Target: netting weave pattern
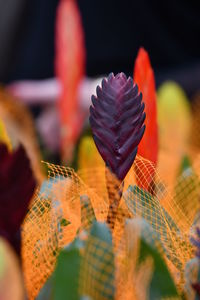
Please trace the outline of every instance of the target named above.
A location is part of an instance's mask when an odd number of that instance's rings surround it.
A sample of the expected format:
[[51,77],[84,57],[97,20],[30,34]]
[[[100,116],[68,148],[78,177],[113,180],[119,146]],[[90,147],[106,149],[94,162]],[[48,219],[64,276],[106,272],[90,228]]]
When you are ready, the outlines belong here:
[[[85,255],[85,259],[88,263],[82,266],[82,270],[91,276],[80,277],[80,288],[86,295],[90,287],[90,294],[96,299],[95,293],[101,291],[101,299],[106,299],[115,286],[115,299],[121,299],[123,293],[123,299],[146,299],[148,291],[144,286],[148,286],[153,270],[153,263],[150,258],[143,261],[139,268],[135,264],[138,251],[137,237],[134,241],[133,236],[124,231],[126,219],[141,217],[149,223],[153,230],[155,235],[160,241],[158,247],[166,260],[168,267],[178,286],[183,287],[183,274],[186,261],[193,256],[194,251],[190,243],[190,237],[192,233],[193,219],[199,208],[198,194],[199,186],[198,162],[194,165],[192,178],[186,174],[180,175],[171,194],[165,183],[161,178],[152,163],[138,156],[125,179],[122,196],[118,210],[112,235],[115,257],[113,258],[106,243],[99,245],[99,241],[95,239],[91,240]],[[29,299],[34,299],[43,285],[54,270],[59,251],[74,239],[78,231],[89,229],[94,219],[105,222],[108,214],[109,203],[105,178],[105,168],[103,167],[80,170],[76,173],[72,169],[54,165],[47,163],[49,172],[48,179],[36,193],[23,225],[23,234],[22,253],[25,281]],[[107,262],[104,275],[98,273],[97,264],[101,264],[100,256],[104,256],[104,263]],[[113,259],[115,260],[116,274],[113,274],[112,265],[108,263]],[[105,279],[112,276],[111,284],[105,286]],[[153,243],[153,238],[147,231],[146,239]],[[127,242],[136,245],[128,250]],[[88,286],[87,280],[92,280]],[[124,239],[125,234],[128,238]],[[92,290],[95,285],[96,289]]]

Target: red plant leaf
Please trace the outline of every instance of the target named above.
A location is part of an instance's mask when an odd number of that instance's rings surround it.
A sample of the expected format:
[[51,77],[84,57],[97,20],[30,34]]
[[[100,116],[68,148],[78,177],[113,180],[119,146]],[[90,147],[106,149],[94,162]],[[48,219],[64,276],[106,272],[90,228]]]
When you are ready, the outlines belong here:
[[134,80],[137,84],[140,92],[142,92],[145,105],[146,119],[145,121],[146,129],[144,137],[139,145],[138,150],[138,154],[147,159],[151,161],[156,165],[158,158],[158,137],[157,114],[156,94],[154,74],[148,54],[143,48],[140,48],[135,62],[134,73]]
[[138,88],[136,84],[133,84],[133,80],[129,77],[128,80],[124,73],[120,73],[114,76],[112,72],[109,77],[102,80],[102,87],[97,86],[97,96],[92,96],[92,105],[90,108],[90,123],[95,143],[108,168],[112,171],[119,180],[123,180],[132,165],[136,155],[138,145],[141,140],[144,133],[145,127],[143,124],[145,119],[144,104],[142,101],[142,94],[138,92]]
[[81,131],[84,119],[84,115],[79,108],[78,95],[78,88],[81,80],[85,74],[85,57],[84,36],[80,14],[77,4],[75,0],[61,0],[57,10],[56,31],[56,62],[55,60],[56,73],[61,82],[62,88],[61,96],[58,102],[58,107],[60,116],[61,130],[61,152],[63,161],[70,163],[73,157],[73,152],[75,144]]
[[[145,105],[146,119],[145,121],[146,129],[144,137],[139,145],[138,150],[138,154],[150,161],[156,166],[158,158],[158,136],[157,113],[156,92],[154,74],[150,61],[148,53],[142,48],[140,48],[135,62],[134,73],[134,80],[138,85],[140,93],[142,92]],[[151,167],[151,173],[145,171],[149,168],[141,165],[140,169],[135,170],[138,177],[138,183],[142,188],[149,189],[149,186],[153,184],[155,170]],[[145,163],[148,164],[148,162]]]
[[9,152],[5,144],[0,144],[0,235],[6,238],[12,245],[19,254],[20,247],[20,237],[19,230],[27,211],[29,203],[34,192],[36,186],[36,182],[31,168],[29,160],[27,156],[23,147],[21,146],[16,150],[12,152]]

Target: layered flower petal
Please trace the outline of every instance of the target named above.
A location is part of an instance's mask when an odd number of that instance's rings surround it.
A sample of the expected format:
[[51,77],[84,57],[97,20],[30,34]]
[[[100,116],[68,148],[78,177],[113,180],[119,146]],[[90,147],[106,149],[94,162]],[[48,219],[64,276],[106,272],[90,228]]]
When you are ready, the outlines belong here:
[[101,155],[107,166],[116,176],[119,180],[123,180],[132,165],[136,155],[138,145],[141,140],[145,130],[144,121],[145,120],[144,105],[142,101],[142,94],[138,92],[138,87],[129,76],[128,80],[124,73],[120,73],[115,76],[112,72],[107,79],[105,77],[102,81],[102,87],[98,86],[96,90],[97,94],[96,96],[92,95],[92,105],[90,108],[90,123],[92,130],[95,143]]

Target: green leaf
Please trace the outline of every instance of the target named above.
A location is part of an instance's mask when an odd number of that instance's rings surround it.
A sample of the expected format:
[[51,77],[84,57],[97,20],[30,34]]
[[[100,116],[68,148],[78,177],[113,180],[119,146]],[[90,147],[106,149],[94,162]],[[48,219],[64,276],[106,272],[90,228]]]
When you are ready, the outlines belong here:
[[152,227],[160,238],[161,239],[167,235],[166,221],[171,228],[179,233],[179,229],[171,217],[160,204],[158,199],[150,193],[143,189],[142,189],[135,185],[134,186],[130,185],[127,191],[123,195],[125,201],[127,205],[129,210],[133,216],[139,216],[146,220]]
[[96,221],[95,213],[94,212],[91,202],[90,198],[86,195],[82,195],[80,196],[81,212],[81,221],[82,229],[87,230],[89,230],[93,222]]
[[191,205],[186,205],[189,203],[193,202],[193,207],[199,207],[200,182],[199,178],[192,167],[185,169],[183,173],[178,177],[175,185],[174,192],[175,196],[174,197],[174,201],[180,208],[190,221],[194,219],[197,212],[195,209],[191,209]]
[[[130,185],[127,190],[123,195],[126,204],[133,217],[139,217],[143,218],[147,222],[148,222],[154,231],[154,233],[160,241],[168,259],[172,261],[172,262],[178,269],[182,268],[182,263],[177,257],[172,250],[173,246],[172,235],[175,240],[178,239],[182,239],[180,231],[178,227],[172,218],[167,212],[160,204],[159,200],[154,196],[150,193],[143,189],[142,189],[135,185],[134,186]],[[170,228],[171,234],[168,233]]]
[[[153,275],[150,284],[149,299],[163,299],[168,297],[172,297],[180,299],[174,282],[171,276],[164,260],[159,249],[160,243],[152,229],[146,221],[142,219],[135,218],[127,221],[126,227],[131,227],[132,231],[132,234],[138,234],[139,242],[140,240],[138,266],[149,257],[151,257],[153,261]],[[130,228],[129,231],[130,233]]]
[[94,222],[87,240],[84,255],[84,259],[81,266],[81,279],[82,285],[81,294],[90,296],[91,298],[95,299],[110,300],[114,299],[115,287],[114,277],[115,273],[114,260],[114,254],[112,242],[112,238],[110,230],[106,224],[98,222]]
[[159,251],[157,249],[153,249],[151,245],[146,242],[145,240],[141,239],[140,250],[140,258],[142,262],[145,257],[150,256],[152,257],[154,261],[154,265],[155,269],[154,268],[153,276],[150,287],[150,299],[154,300],[155,299],[162,299],[165,297],[178,297],[178,293],[172,278],[163,259],[160,255]]
[[188,156],[186,155],[185,155],[182,160],[181,163],[180,169],[178,175],[181,175],[186,169],[191,167],[191,165],[192,165],[190,160]]
[[53,293],[52,286],[53,280],[52,275],[46,282],[40,291],[38,296],[37,296],[36,300],[53,300],[53,296],[52,291]]
[[67,299],[74,300],[79,300],[80,297],[79,292],[79,278],[80,268],[81,256],[80,251],[82,247],[82,242],[77,238],[75,241],[61,251],[58,260],[53,279],[53,288],[54,300],[63,300]]

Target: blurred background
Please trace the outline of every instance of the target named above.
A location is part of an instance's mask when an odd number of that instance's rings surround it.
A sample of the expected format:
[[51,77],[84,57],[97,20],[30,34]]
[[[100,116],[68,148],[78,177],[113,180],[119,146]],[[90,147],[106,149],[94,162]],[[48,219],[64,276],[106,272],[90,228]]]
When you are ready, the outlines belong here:
[[[117,73],[122,71],[129,75],[133,75],[134,62],[140,47],[144,47],[149,54],[155,74],[157,88],[166,80],[172,80],[180,84],[191,101],[200,88],[200,3],[196,1],[185,1],[181,0],[171,1],[144,0],[136,1],[126,0],[122,1],[90,0],[33,0],[0,0],[0,79],[3,91],[8,92],[15,101],[22,103],[30,110],[33,115],[44,159],[56,162],[62,161],[70,165],[73,160],[74,149],[82,131],[87,125],[88,108],[90,104],[90,97],[101,78],[111,72]],[[0,105],[4,105],[3,97]]]
[[[180,223],[186,220],[191,227],[187,227],[188,232],[199,222],[200,166],[199,162],[200,144],[200,2],[192,0],[159,1],[155,0],[100,0],[0,0],[0,299],[24,299],[24,289],[20,262],[28,262],[24,275],[26,287],[30,284],[29,292],[38,292],[42,285],[49,275],[49,264],[46,268],[47,256],[52,267],[59,249],[51,221],[55,209],[55,229],[61,232],[60,226],[72,226],[74,239],[77,229],[68,217],[60,219],[59,202],[77,198],[70,187],[73,170],[61,168],[59,164],[73,167],[85,184],[96,191],[98,206],[100,197],[107,200],[107,189],[104,183],[104,163],[97,151],[92,137],[88,120],[91,95],[96,93],[96,86],[101,83],[102,78],[110,73],[124,72],[136,80],[138,75],[145,104],[146,120],[145,142],[142,146],[145,154],[137,152],[147,160],[146,174],[141,163],[140,174],[148,183],[152,194],[163,200],[168,193],[173,195],[172,202],[165,202],[167,209],[173,209],[179,223],[179,211],[175,207],[181,208]],[[76,208],[73,204],[68,213],[79,224]],[[27,243],[21,243],[21,223],[26,230],[23,238]],[[38,270],[37,258],[41,259],[41,273]],[[137,179],[137,172],[129,174],[131,179]],[[163,180],[157,183],[157,170]],[[41,238],[42,226],[37,225],[41,223],[45,229]],[[59,166],[41,163],[42,160]],[[18,287],[11,288],[12,280]],[[140,55],[136,73],[135,67]],[[48,246],[55,242],[55,248]],[[45,212],[48,217],[43,219]],[[97,191],[104,191],[103,195]],[[97,167],[97,172],[92,171]],[[50,193],[55,190],[55,195]]]

